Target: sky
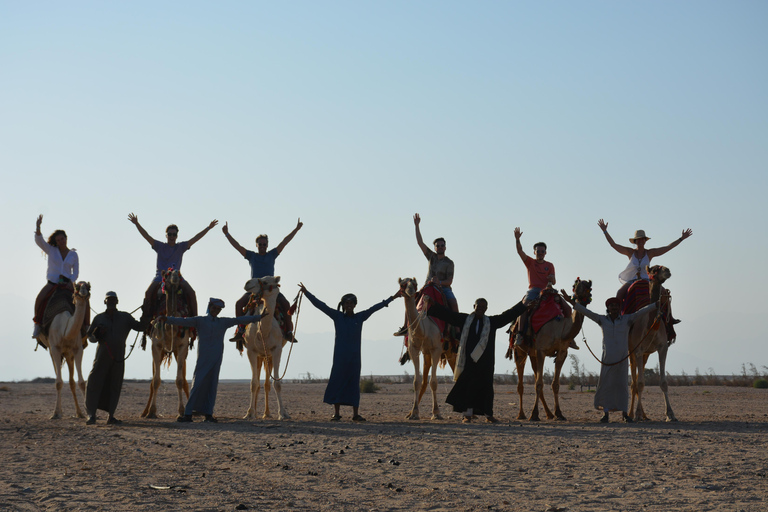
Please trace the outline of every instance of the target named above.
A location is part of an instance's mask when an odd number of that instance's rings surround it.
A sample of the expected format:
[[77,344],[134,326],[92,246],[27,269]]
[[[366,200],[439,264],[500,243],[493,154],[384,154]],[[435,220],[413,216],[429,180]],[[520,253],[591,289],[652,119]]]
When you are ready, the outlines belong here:
[[[348,291],[358,295],[360,311],[395,293],[399,276],[424,280],[428,265],[415,240],[413,214],[419,212],[425,241],[443,236],[455,265],[454,291],[462,311],[469,312],[476,297],[487,298],[491,315],[513,306],[528,288],[525,268],[515,251],[514,228],[520,226],[525,251],[544,240],[560,286],[569,290],[576,277],[593,280],[594,310],[602,313],[605,299],[615,294],[627,259],[610,248],[596,223],[603,217],[614,240],[625,246],[637,228],[647,231],[650,248],[668,245],[690,227],[694,236],[653,262],[669,267],[674,312],[682,321],[668,357],[668,372],[740,374],[743,365],[768,366],[768,346],[761,328],[768,277],[758,260],[768,249],[763,235],[768,185],[768,5],[764,2],[451,2],[16,2],[0,0],[0,223],[7,245],[0,255],[5,281],[0,297],[2,316],[0,382],[54,376],[50,357],[31,340],[34,298],[45,283],[46,259],[32,239],[37,215],[42,214],[44,236],[61,227],[80,256],[80,280],[90,281],[96,312],[107,290],[117,291],[123,311],[137,308],[154,273],[155,254],[127,218],[132,211],[152,237],[163,240],[166,225],[177,223],[182,241],[191,238],[216,218],[220,223],[185,254],[182,272],[204,304],[210,296],[224,299],[229,317],[250,275],[247,262],[228,244],[220,228],[226,222],[238,243],[255,251],[255,235],[267,233],[273,248],[302,220],[304,226],[276,261],[284,294],[292,300],[300,282],[331,307]],[[285,378],[328,377],[332,361],[333,323],[304,300]],[[405,307],[399,299],[367,320],[363,332],[362,375],[403,375],[414,367],[398,365],[403,343],[391,335],[402,322]],[[250,364],[228,343],[221,372],[223,379],[250,379]],[[151,355],[137,347],[126,362],[125,378],[150,379]],[[514,373],[514,364],[504,359],[505,336],[498,335],[496,374]],[[599,354],[600,329],[587,319],[583,335]],[[600,368],[580,339],[579,364],[597,374]],[[82,367],[87,378],[96,351],[88,347]],[[170,382],[175,370],[163,370],[163,379]]]

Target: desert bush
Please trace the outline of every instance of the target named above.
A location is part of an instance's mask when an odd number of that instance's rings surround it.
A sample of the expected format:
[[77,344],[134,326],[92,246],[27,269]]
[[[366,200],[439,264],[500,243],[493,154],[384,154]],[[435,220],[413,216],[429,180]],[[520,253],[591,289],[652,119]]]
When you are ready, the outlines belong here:
[[767,379],[759,378],[760,379],[756,379],[753,383],[753,387],[755,388],[764,389],[768,388],[768,381]]
[[374,393],[379,390],[379,386],[374,382],[372,378],[368,379],[363,378],[360,382],[360,389],[361,393]]

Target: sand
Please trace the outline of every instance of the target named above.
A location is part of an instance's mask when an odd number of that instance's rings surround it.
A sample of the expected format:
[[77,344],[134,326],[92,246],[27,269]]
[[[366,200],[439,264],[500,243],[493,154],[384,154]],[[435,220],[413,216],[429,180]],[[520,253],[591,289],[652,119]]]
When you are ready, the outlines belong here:
[[[219,424],[175,422],[175,387],[163,382],[159,402],[160,419],[144,420],[139,417],[148,396],[148,382],[126,382],[117,415],[125,424],[108,427],[103,411],[96,426],[87,426],[83,419],[70,418],[75,408],[67,385],[63,392],[64,420],[49,420],[56,398],[52,383],[0,383],[0,475],[0,510],[361,510],[668,511],[673,510],[768,511],[768,390],[728,387],[672,387],[670,393],[678,423],[663,423],[663,401],[659,388],[648,388],[644,405],[652,421],[625,425],[615,413],[610,424],[598,424],[599,413],[592,408],[593,392],[564,389],[561,405],[568,421],[517,421],[518,396],[513,386],[496,386],[496,425],[480,421],[466,425],[442,402],[444,420],[429,420],[429,395],[422,404],[420,421],[404,420],[413,398],[409,384],[381,384],[379,392],[362,395],[361,412],[369,421],[361,423],[350,422],[351,408],[342,408],[342,422],[329,422],[333,407],[322,403],[323,384],[285,383],[283,394],[291,420],[242,420],[248,403],[248,383],[222,383],[216,408]],[[523,401],[528,412],[533,403],[530,386]],[[438,390],[441,403],[450,387],[442,383]]]

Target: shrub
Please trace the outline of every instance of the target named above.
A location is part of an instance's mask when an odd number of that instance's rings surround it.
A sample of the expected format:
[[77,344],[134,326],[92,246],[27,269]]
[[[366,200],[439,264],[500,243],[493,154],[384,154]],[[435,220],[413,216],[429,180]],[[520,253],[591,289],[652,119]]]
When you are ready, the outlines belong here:
[[761,379],[756,379],[753,383],[753,387],[755,388],[764,389],[768,388],[768,381],[767,379],[759,378]]
[[379,388],[372,379],[361,379],[360,384],[360,389],[361,393],[375,393]]

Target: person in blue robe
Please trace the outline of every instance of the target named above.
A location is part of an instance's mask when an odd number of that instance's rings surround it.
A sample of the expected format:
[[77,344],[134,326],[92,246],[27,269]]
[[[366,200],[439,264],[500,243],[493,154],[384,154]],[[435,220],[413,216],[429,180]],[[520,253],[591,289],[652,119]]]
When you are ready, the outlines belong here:
[[399,292],[364,311],[357,313],[353,312],[358,302],[356,296],[350,293],[343,296],[335,311],[313,295],[300,283],[301,290],[313,305],[333,320],[335,328],[335,334],[333,360],[330,377],[324,396],[324,402],[334,405],[334,414],[330,421],[337,421],[341,420],[340,411],[340,405],[353,406],[353,421],[359,422],[366,421],[359,413],[360,391],[362,325],[375,312],[389,305],[395,298],[401,296]]
[[192,389],[183,415],[178,418],[178,422],[191,422],[193,413],[204,414],[206,422],[217,422],[213,414],[216,399],[220,369],[223,358],[224,338],[227,329],[241,323],[247,324],[259,321],[263,315],[252,315],[235,318],[217,317],[226,304],[220,299],[211,298],[208,305],[207,316],[185,317],[158,317],[158,320],[167,322],[168,324],[196,328],[199,340],[198,345],[198,355],[194,372]]

